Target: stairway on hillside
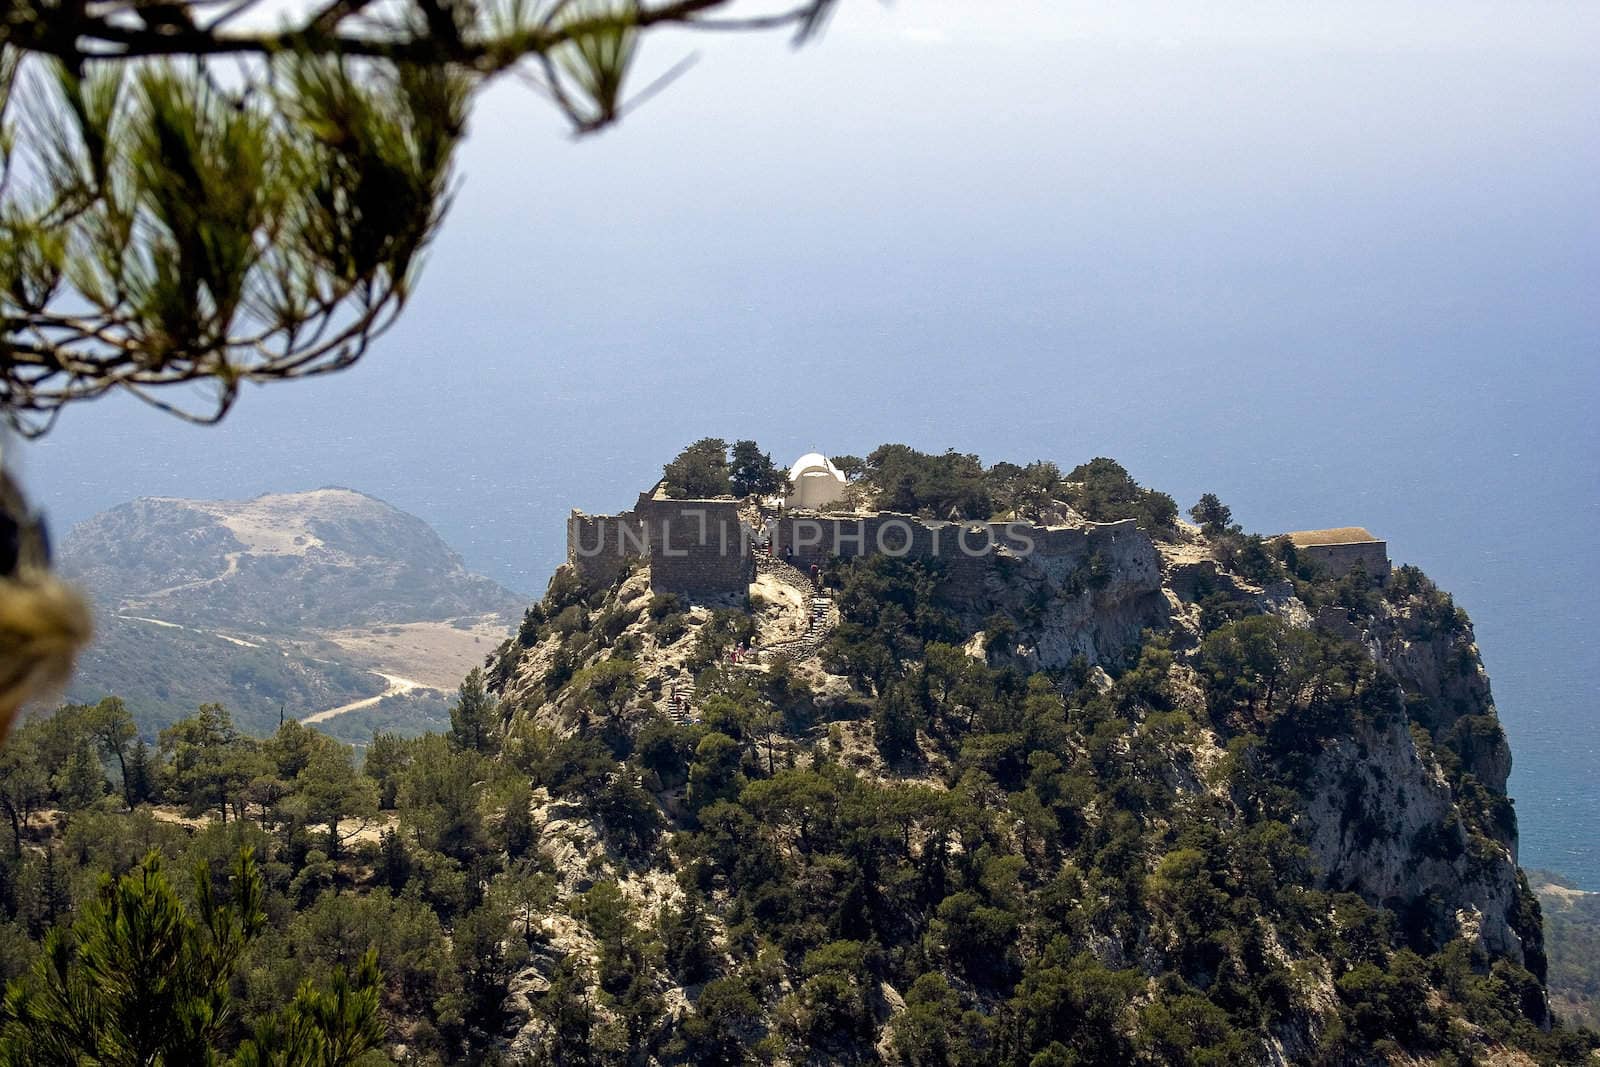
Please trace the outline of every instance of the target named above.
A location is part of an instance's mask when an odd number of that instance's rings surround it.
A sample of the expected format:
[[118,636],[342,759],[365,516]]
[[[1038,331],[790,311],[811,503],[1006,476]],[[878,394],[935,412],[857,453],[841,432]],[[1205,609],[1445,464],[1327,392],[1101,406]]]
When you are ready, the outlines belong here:
[[664,702],[668,717],[674,723],[681,726],[693,725],[698,722],[698,717],[693,708],[689,692],[682,690],[678,690],[669,693]]
[[758,573],[768,575],[798,591],[808,606],[809,613],[806,633],[799,637],[758,646],[748,663],[769,662],[778,655],[794,660],[804,659],[816,653],[838,625],[840,619],[836,603],[826,590],[817,588],[809,576],[785,561],[766,555],[758,555],[755,560]]

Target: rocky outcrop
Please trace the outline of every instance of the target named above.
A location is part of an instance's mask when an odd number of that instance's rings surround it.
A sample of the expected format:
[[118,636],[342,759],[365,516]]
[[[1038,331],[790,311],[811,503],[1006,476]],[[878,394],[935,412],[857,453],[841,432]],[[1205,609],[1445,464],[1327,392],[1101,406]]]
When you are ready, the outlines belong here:
[[1469,619],[1422,596],[1412,596],[1396,607],[1384,602],[1368,633],[1376,658],[1394,675],[1404,691],[1410,711],[1437,737],[1451,737],[1465,769],[1496,793],[1504,794],[1511,767],[1511,752],[1496,716],[1488,675],[1482,663]]
[[1492,953],[1524,962],[1524,942],[1511,923],[1519,902],[1515,860],[1507,846],[1469,832],[1460,815],[1454,793],[1437,759],[1419,751],[1407,721],[1397,715],[1388,725],[1329,743],[1315,761],[1304,793],[1309,797],[1301,818],[1317,879],[1324,889],[1356,892],[1403,915],[1418,914],[1425,902],[1433,916],[1453,917],[1455,929],[1432,931],[1441,941],[1463,935]]
[[968,629],[980,630],[998,613],[1016,622],[1018,631],[1007,639],[1008,648],[989,647],[999,660],[1009,658],[1027,670],[1061,670],[1080,657],[1089,664],[1121,665],[1137,650],[1143,630],[1169,625],[1169,603],[1163,592],[1160,558],[1149,535],[1129,522],[1115,530],[1097,530],[1076,553],[1021,555],[1003,550],[992,560],[952,562],[940,593]]
[[[1443,594],[1414,572],[1401,580],[1417,584],[1414,591],[1373,587],[1350,602],[1320,602],[1312,611],[1285,580],[1258,587],[1225,570],[1211,557],[1204,539],[1192,533],[1190,541],[1162,546],[1165,590],[1174,610],[1175,631],[1191,649],[1202,635],[1199,603],[1225,599],[1238,611],[1269,613],[1298,628],[1308,628],[1361,647],[1394,687],[1392,715],[1383,723],[1324,744],[1300,789],[1305,800],[1299,818],[1320,887],[1354,892],[1430,926],[1439,939],[1463,937],[1493,954],[1531,963],[1543,956],[1537,930],[1518,929],[1517,915],[1522,904],[1517,877],[1515,828],[1505,790],[1512,761],[1468,620]],[[1463,791],[1473,782],[1489,799],[1472,812],[1464,804]]]
[[[1516,921],[1521,902],[1516,866],[1514,822],[1497,824],[1463,808],[1462,774],[1503,800],[1510,760],[1469,624],[1432,586],[1414,596],[1386,595],[1377,587],[1355,607],[1319,599],[1309,608],[1288,579],[1255,584],[1219,564],[1206,540],[1193,530],[1160,545],[1131,523],[1083,524],[1080,542],[1060,541],[1044,552],[1022,553],[1003,545],[987,557],[950,557],[938,562],[940,603],[972,637],[969,646],[992,664],[1056,671],[1083,662],[1109,687],[1107,674],[1128,665],[1148,630],[1167,633],[1186,664],[1204,637],[1203,605],[1227,601],[1229,617],[1263,613],[1362,647],[1394,690],[1392,711],[1322,745],[1306,766],[1297,821],[1320,889],[1354,892],[1412,922],[1425,923],[1435,939],[1467,938],[1492,955],[1521,963],[1540,954]],[[643,578],[637,578],[618,596],[643,595]],[[652,639],[639,637],[649,660]]]

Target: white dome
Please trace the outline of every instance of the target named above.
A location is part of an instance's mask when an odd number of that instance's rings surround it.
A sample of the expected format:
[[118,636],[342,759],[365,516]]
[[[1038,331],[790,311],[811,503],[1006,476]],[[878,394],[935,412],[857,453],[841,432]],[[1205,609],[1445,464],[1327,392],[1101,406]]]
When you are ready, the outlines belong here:
[[802,476],[810,474],[826,474],[842,483],[846,481],[844,475],[833,463],[820,453],[812,452],[801,457],[790,469],[789,478],[791,482],[798,483]]
[[783,501],[787,507],[820,508],[840,501],[846,496],[847,480],[835,465],[820,453],[814,452],[805,455],[795,462],[789,473],[790,490]]

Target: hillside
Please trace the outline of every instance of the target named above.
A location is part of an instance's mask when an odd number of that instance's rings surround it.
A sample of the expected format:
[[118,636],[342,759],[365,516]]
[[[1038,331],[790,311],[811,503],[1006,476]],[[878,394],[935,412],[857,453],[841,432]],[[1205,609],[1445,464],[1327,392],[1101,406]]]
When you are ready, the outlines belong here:
[[[1066,524],[1063,555],[1001,551],[983,560],[860,556],[825,563],[828,609],[809,610],[809,579],[780,563],[759,563],[747,606],[699,602],[655,587],[649,557],[596,582],[590,564],[562,571],[490,672],[508,718],[506,756],[534,773],[538,818],[556,856],[557,916],[544,922],[545,956],[512,982],[511,1052],[581,1063],[586,1040],[548,1029],[558,989],[596,983],[595,1041],[647,1039],[663,1060],[696,1062],[1101,1063],[1395,1062],[1582,1058],[1593,1039],[1555,1024],[1547,1005],[1540,906],[1516,866],[1516,819],[1504,788],[1511,761],[1467,617],[1415,567],[1331,573],[1288,540],[1246,536],[1217,504],[1204,531],[1177,521],[1170,498],[1141,489],[1112,462],[1098,459],[1063,478],[1048,464],[1031,509]],[[992,519],[1021,467],[982,469],[971,456],[907,457],[887,448],[867,459],[863,498],[893,489],[897,511],[943,519],[951,499],[973,519]],[[573,954],[591,961],[590,978],[572,977]],[[810,616],[827,632],[796,643]],[[775,652],[729,659],[742,644]]]
[[1600,893],[1578,889],[1560,876],[1547,871],[1528,870],[1528,879],[1541,904],[1549,948],[1549,986],[1553,1008],[1565,1019],[1591,1027],[1600,1027]]
[[[1054,1065],[1590,1063],[1600,1036],[1552,1013],[1540,902],[1516,862],[1517,824],[1505,787],[1511,759],[1467,616],[1415,566],[1391,570],[1383,541],[1309,543],[1246,534],[1211,497],[1183,524],[1170,497],[1141,488],[1115,463],[981,467],[973,457],[899,449],[861,461],[845,522],[874,521],[886,488],[906,529],[975,532],[990,519],[1022,524],[1015,539],[981,555],[895,557],[864,537],[810,569],[802,545],[785,542],[715,563],[669,539],[602,566],[574,551],[517,629],[462,686],[445,735],[376,738],[357,773],[349,751],[295,722],[258,741],[210,707],[175,724],[158,750],[133,745],[114,702],[26,724],[0,754],[0,807],[10,811],[12,849],[0,852],[0,974],[31,972],[23,991],[52,981],[42,933],[71,913],[92,933],[89,871],[130,871],[147,849],[213,878],[247,845],[257,860],[265,920],[227,985],[238,1020],[227,1047],[311,980],[329,989],[373,948],[382,980],[365,973],[390,1059],[410,1063]],[[770,502],[727,500],[758,531]],[[711,580],[720,591],[703,597],[670,585]],[[728,576],[749,575],[741,597],[726,595]],[[25,1048],[33,1033],[20,1024],[4,1033]]]
[[520,600],[487,578],[467,572],[460,559],[425,522],[372,497],[347,489],[327,488],[305,492],[264,495],[247,501],[204,501],[163,498],[136,499],[74,526],[61,547],[63,569],[83,581],[120,614],[152,615],[171,622],[212,629],[235,627],[257,634],[432,620],[521,609]]
[[[153,730],[212,700],[225,703],[246,730],[267,732],[284,716],[297,718],[388,694],[405,695],[412,713],[399,724],[414,730],[443,722],[444,697],[502,633],[518,599],[491,580],[466,571],[459,557],[421,520],[357,491],[329,488],[232,502],[144,498],[101,513],[72,529],[61,547],[62,571],[90,588],[97,606],[97,635],[69,691],[69,698],[90,703],[111,692],[126,699],[143,725]],[[352,721],[327,721],[324,728],[347,734]]]

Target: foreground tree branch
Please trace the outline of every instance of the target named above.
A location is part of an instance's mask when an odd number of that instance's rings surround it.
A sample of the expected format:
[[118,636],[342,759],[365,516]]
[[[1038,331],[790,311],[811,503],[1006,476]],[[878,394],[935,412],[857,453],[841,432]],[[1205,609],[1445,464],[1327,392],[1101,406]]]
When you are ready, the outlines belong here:
[[65,404],[121,390],[197,423],[225,416],[244,383],[304,377],[347,368],[397,319],[416,281],[421,256],[449,207],[454,159],[475,91],[514,68],[562,112],[576,135],[603,129],[681,68],[629,95],[641,40],[656,29],[791,30],[800,41],[817,32],[833,0],[817,0],[750,16],[727,13],[732,0],[493,0],[327,0],[265,30],[260,0],[22,0],[0,15],[0,414],[28,437],[45,433]]

